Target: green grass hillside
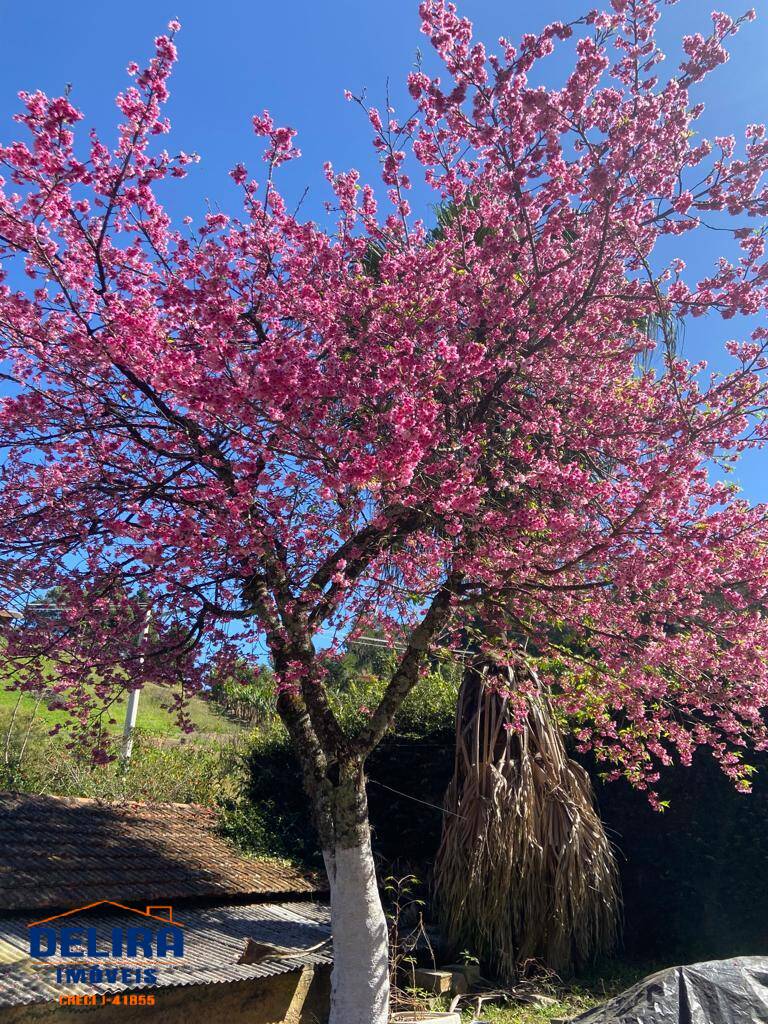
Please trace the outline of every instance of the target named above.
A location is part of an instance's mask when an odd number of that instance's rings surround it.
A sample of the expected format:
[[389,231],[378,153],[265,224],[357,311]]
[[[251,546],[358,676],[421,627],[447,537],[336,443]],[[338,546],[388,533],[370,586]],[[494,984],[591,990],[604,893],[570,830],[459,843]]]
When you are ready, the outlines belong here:
[[[140,695],[137,727],[145,734],[164,737],[178,737],[182,735],[172,714],[163,708],[172,696],[169,690],[154,684],[146,684]],[[242,732],[243,727],[220,712],[216,705],[196,696],[190,701],[189,709],[192,721],[198,734],[221,737]],[[65,722],[67,717],[62,711],[52,711],[47,708],[44,700],[39,703],[32,694],[22,694],[15,720],[16,727],[23,727],[33,715],[40,724],[49,728],[56,724]],[[0,731],[9,722],[20,696],[18,692],[0,688]],[[117,721],[107,727],[114,734],[122,733],[126,704],[124,700],[114,707],[112,716]],[[191,737],[194,741],[195,733]]]

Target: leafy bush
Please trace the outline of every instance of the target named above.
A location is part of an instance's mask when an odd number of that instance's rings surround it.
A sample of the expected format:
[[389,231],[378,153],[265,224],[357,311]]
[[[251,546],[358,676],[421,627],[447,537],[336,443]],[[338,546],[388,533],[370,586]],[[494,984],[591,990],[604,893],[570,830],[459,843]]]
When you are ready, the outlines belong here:
[[[395,729],[368,758],[369,799],[375,851],[387,864],[416,865],[420,870],[433,859],[440,837],[442,801],[453,763],[453,698],[444,678],[432,676],[424,681],[423,704],[409,698]],[[248,780],[241,797],[224,805],[222,826],[226,835],[246,852],[289,858],[315,868],[322,860],[303,787],[299,767],[284,731],[274,729],[269,735],[259,734],[245,760]],[[363,681],[337,696],[339,713],[345,724],[360,716],[358,700],[371,698],[372,687]]]
[[243,661],[232,673],[215,681],[211,690],[211,697],[225,712],[238,720],[252,725],[273,723],[277,720],[275,704],[274,676],[271,670],[263,666],[257,670]]
[[[451,725],[455,716],[456,701],[461,678],[461,666],[457,663],[446,663],[435,666],[419,683],[403,703],[398,713],[393,732],[397,735],[426,735]],[[350,732],[363,723],[368,713],[376,706],[384,691],[388,677],[377,676],[371,673],[362,672],[356,675],[351,675],[331,691],[330,697],[335,711],[346,729]]]
[[308,811],[308,803],[303,789],[299,766],[285,733],[277,730],[268,735],[259,735],[244,761],[248,777],[238,797],[221,802],[221,832],[247,853],[280,857],[314,867],[322,865],[322,856]]

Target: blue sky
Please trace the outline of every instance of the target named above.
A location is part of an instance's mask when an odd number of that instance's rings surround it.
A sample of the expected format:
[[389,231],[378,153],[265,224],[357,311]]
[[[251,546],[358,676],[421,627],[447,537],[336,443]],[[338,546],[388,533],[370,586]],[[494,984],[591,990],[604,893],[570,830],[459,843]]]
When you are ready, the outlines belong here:
[[[10,116],[18,109],[17,91],[39,89],[55,95],[71,82],[73,102],[86,113],[86,126],[94,126],[109,139],[116,117],[113,96],[126,84],[125,65],[134,59],[142,63],[152,50],[152,40],[174,16],[184,25],[178,38],[181,60],[174,78],[168,111],[174,126],[169,148],[200,152],[203,161],[167,196],[173,215],[200,215],[206,203],[236,212],[237,192],[226,172],[240,160],[256,171],[260,165],[257,141],[250,131],[250,115],[269,107],[276,121],[297,127],[304,159],[288,167],[280,185],[288,197],[299,197],[307,185],[306,216],[320,216],[327,193],[321,166],[330,159],[338,170],[354,166],[372,180],[377,171],[363,114],[343,99],[344,88],[357,92],[366,87],[370,101],[382,106],[387,80],[397,112],[410,109],[403,84],[419,46],[424,52],[428,71],[434,66],[418,24],[417,0],[295,0],[281,4],[250,0],[135,0],[127,5],[84,0],[65,5],[58,0],[39,0],[34,4],[0,0],[0,139],[7,141],[17,133]],[[768,120],[768,1],[757,0],[758,22],[746,27],[732,44],[733,60],[709,79],[700,93],[708,108],[701,125],[708,134],[738,133],[745,122]],[[568,20],[583,9],[578,0],[543,0],[535,5],[513,0],[463,0],[459,8],[474,21],[477,34],[491,49],[500,34],[513,39],[554,19]],[[673,61],[683,32],[708,30],[711,5],[737,16],[749,0],[682,0],[676,7],[666,8],[660,43]],[[708,319],[691,322],[686,333],[685,354],[692,359],[706,355],[718,369],[727,365],[717,354],[725,340],[739,333],[736,325]],[[738,470],[738,478],[752,500],[768,500],[767,453],[753,453]],[[705,273],[724,244],[724,236],[712,231],[678,252],[694,271]],[[566,58],[552,58],[542,80],[557,85],[568,71]]]

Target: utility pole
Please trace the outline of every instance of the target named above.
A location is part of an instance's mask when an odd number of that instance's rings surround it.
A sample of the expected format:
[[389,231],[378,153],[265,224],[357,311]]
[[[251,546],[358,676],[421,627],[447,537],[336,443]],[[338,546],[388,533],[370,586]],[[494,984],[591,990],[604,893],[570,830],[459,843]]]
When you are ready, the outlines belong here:
[[[133,747],[133,735],[136,724],[141,690],[137,688],[131,690],[128,697],[121,749],[121,761],[126,768],[129,764]],[[139,667],[143,668],[145,657],[143,649],[149,633],[151,618],[149,608],[147,608],[142,636],[142,652],[139,659]]]

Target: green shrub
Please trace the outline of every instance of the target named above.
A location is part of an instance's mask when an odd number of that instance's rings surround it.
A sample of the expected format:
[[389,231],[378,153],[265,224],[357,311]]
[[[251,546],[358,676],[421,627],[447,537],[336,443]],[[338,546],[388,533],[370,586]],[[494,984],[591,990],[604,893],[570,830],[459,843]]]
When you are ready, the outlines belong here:
[[247,777],[241,793],[237,797],[221,802],[221,832],[245,852],[288,859],[313,867],[321,866],[322,858],[308,811],[308,804],[303,788],[299,766],[286,735],[283,731],[272,730],[271,734],[258,736],[244,761]]
[[[461,666],[455,663],[446,663],[436,667],[422,678],[403,703],[398,713],[393,732],[398,735],[424,735],[451,725],[454,719],[458,690],[461,679]],[[370,673],[363,672],[346,678],[341,685],[331,691],[330,697],[333,708],[345,728],[351,732],[363,724],[368,713],[376,707],[384,691],[389,676],[383,678]]]
[[240,721],[253,725],[268,725],[277,721],[275,698],[275,685],[274,674],[270,669],[263,667],[258,670],[242,661],[232,673],[215,681],[211,690],[211,697],[227,714]]

